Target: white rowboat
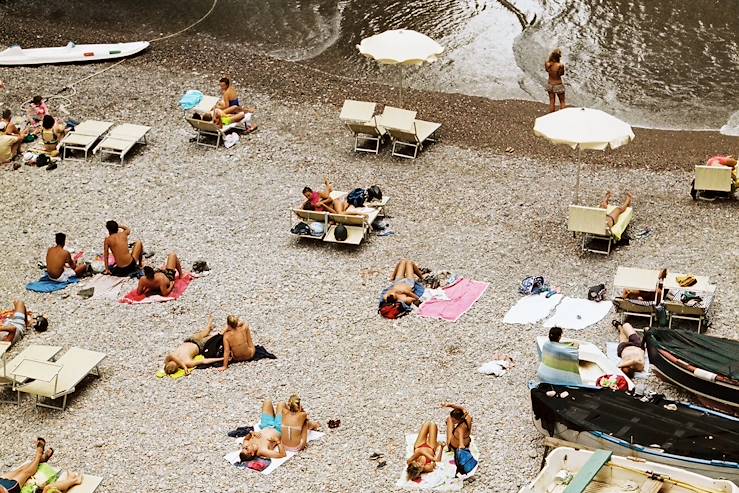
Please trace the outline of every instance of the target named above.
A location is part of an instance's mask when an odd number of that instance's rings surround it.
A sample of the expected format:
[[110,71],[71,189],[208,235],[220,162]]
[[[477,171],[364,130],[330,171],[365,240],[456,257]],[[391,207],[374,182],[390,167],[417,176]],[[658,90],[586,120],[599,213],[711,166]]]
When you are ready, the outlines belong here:
[[36,48],[24,49],[17,45],[0,52],[0,66],[17,66],[102,61],[124,58],[137,54],[149,47],[149,41],[105,44],[85,44],[77,45],[71,42],[64,47]]

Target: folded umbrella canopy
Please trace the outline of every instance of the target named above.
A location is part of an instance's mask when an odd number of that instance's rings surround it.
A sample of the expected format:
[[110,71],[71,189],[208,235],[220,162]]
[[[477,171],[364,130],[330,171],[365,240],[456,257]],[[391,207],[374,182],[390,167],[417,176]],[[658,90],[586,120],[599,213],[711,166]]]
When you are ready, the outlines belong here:
[[[555,144],[564,144],[578,150],[579,155],[583,149],[605,150],[608,148],[615,149],[630,142],[635,137],[630,125],[611,115],[599,110],[587,108],[569,107],[536,119],[534,127],[535,135],[545,138]],[[579,191],[581,159],[578,159],[577,176],[575,196],[575,204],[579,206]]]
[[402,105],[403,65],[421,65],[425,63],[431,63],[437,60],[437,56],[443,52],[444,47],[429,37],[421,33],[411,30],[400,29],[388,31],[363,39],[357,47],[361,54],[376,61],[381,64],[401,65],[400,99]]

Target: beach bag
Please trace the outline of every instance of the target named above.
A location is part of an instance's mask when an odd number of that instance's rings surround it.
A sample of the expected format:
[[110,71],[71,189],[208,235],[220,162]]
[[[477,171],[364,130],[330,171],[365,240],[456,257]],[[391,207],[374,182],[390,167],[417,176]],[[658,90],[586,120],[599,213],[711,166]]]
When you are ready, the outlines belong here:
[[356,188],[349,193],[347,197],[347,203],[352,206],[357,207],[362,207],[367,199],[367,191],[360,188]]
[[205,359],[212,358],[222,358],[224,355],[223,334],[216,334],[206,341],[204,345],[201,353]]
[[590,287],[588,291],[588,300],[599,302],[604,300],[606,289],[604,284],[600,284],[595,286]]
[[466,475],[473,471],[477,466],[478,462],[472,454],[469,448],[461,448],[460,449],[456,449],[454,454],[457,472],[458,475]]
[[401,317],[407,313],[400,302],[391,302],[393,303],[382,302],[378,310],[378,311],[383,318],[390,319],[396,319]]
[[527,295],[538,293],[544,286],[544,278],[541,276],[529,276],[522,280],[518,291],[522,294]]
[[367,202],[372,202],[376,200],[381,202],[382,198],[382,192],[378,185],[373,185],[366,190],[367,198]]

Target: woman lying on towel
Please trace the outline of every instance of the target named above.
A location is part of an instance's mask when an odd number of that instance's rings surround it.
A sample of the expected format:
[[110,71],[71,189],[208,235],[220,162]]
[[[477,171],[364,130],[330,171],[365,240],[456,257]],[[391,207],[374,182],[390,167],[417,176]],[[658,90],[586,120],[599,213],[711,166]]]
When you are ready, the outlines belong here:
[[[46,441],[42,438],[37,438],[35,455],[32,461],[8,473],[0,474],[0,493],[20,493],[23,488],[31,477],[35,475],[41,463],[47,462],[52,456],[55,451],[51,448],[45,451]],[[78,473],[69,473],[66,479],[57,481],[44,487],[41,493],[64,493],[74,486],[78,485],[82,483],[82,475]]]
[[297,452],[306,448],[308,440],[308,435],[310,430],[320,430],[319,423],[309,420],[308,414],[301,405],[301,399],[297,394],[293,394],[286,403],[278,403],[277,408],[277,413],[282,415],[282,442],[286,450]]
[[239,455],[242,462],[246,462],[259,457],[264,458],[282,458],[286,456],[286,449],[282,442],[283,418],[281,404],[277,405],[279,411],[276,415],[272,400],[266,399],[262,406],[262,412],[260,420],[260,431],[251,433],[245,436],[242,443],[242,447]]
[[442,452],[444,444],[437,441],[438,435],[438,426],[433,422],[425,422],[422,426],[414,445],[414,452],[407,462],[407,473],[409,481],[415,481],[420,478],[423,473],[432,472],[441,460]]
[[399,262],[396,266],[390,280],[392,284],[383,290],[380,297],[380,302],[400,302],[409,305],[413,304],[418,305],[425,289],[423,285],[418,281],[422,280],[424,274],[417,264],[412,261],[406,259]]

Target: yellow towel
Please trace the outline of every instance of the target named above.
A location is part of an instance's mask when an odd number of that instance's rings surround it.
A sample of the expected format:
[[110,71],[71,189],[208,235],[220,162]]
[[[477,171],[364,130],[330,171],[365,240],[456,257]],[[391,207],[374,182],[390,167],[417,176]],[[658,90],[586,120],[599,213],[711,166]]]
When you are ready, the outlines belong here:
[[[181,367],[178,371],[170,375],[168,375],[161,369],[156,372],[156,377],[159,378],[169,377],[173,380],[177,380],[185,376],[186,376],[185,369],[184,371]],[[205,359],[203,355],[197,355],[193,360],[197,362],[201,361]]]
[[697,283],[697,279],[694,276],[690,275],[685,275],[683,276],[678,276],[676,279],[677,283],[682,287],[689,287],[694,285]]

